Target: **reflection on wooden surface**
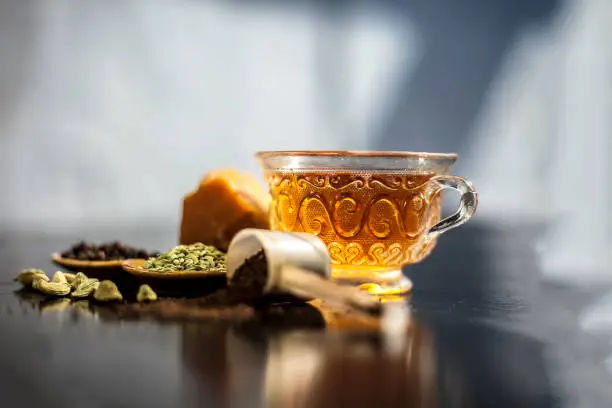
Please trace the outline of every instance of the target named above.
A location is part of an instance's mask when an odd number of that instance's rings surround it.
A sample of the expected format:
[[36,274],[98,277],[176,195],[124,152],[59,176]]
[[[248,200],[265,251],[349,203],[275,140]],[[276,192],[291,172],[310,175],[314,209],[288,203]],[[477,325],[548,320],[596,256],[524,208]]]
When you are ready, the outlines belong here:
[[[257,406],[278,408],[340,407],[344,406],[367,407],[385,406],[428,407],[435,406],[436,360],[432,335],[414,319],[398,346],[389,348],[389,341],[379,330],[380,324],[374,319],[360,315],[329,310],[315,301],[315,307],[309,307],[324,317],[327,328],[308,327],[278,328],[271,324],[229,326],[225,333],[225,342],[217,338],[215,350],[224,350],[224,355],[202,357],[204,345],[221,335],[187,328],[183,330],[183,357],[190,373],[199,378],[202,402],[207,401],[230,407]],[[243,400],[249,394],[249,401]]]
[[290,333],[271,339],[266,370],[266,406],[277,408],[362,406],[367,407],[383,406],[428,407],[435,406],[435,360],[432,339],[414,320],[400,348],[389,348],[387,338],[375,331],[356,331],[356,322],[364,320],[362,316],[335,314],[335,327],[349,327],[354,330],[350,332],[339,332],[334,336],[299,335]]
[[181,335],[179,356],[182,366],[184,394],[186,398],[208,406],[285,408],[338,407],[346,406],[363,407],[389,406],[428,407],[435,406],[437,397],[435,392],[436,360],[432,335],[413,317],[406,331],[389,335],[382,331],[380,319],[344,310],[332,309],[317,301],[306,304],[249,308],[249,313],[196,313],[185,304],[175,305],[172,310],[172,317],[181,316],[179,320],[173,320],[169,313],[158,314],[161,303],[148,306],[151,310],[138,309],[139,313],[90,303],[86,301],[50,300],[34,294],[20,293],[20,297],[44,313],[71,311],[76,316],[98,316],[100,323],[145,318],[149,321],[159,319],[160,323],[176,325]]

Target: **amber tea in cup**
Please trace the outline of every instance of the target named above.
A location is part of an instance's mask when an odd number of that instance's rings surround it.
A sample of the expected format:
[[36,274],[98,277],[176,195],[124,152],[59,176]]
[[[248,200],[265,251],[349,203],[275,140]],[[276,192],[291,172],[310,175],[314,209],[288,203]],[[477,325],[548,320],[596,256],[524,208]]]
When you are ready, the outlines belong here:
[[[269,214],[272,230],[310,233],[319,237],[326,244],[332,263],[332,277],[336,280],[359,285],[373,293],[383,295],[401,294],[410,291],[412,284],[402,275],[401,266],[421,261],[433,250],[439,234],[465,223],[473,214],[477,205],[477,193],[467,180],[448,174],[457,156],[452,154],[389,152],[304,151],[300,152],[261,152],[257,154],[273,200]],[[446,188],[457,189],[461,194],[460,208],[456,213],[442,221],[442,191]]]

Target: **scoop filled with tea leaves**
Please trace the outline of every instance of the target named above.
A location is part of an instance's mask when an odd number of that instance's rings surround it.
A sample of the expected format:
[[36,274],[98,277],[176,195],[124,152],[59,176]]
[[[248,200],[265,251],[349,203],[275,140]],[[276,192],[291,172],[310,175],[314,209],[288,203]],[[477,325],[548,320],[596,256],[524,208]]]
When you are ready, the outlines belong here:
[[231,242],[228,252],[228,283],[231,288],[241,287],[245,297],[251,300],[264,296],[289,294],[301,299],[311,299],[318,298],[330,304],[353,309],[370,314],[378,315],[382,310],[382,304],[369,295],[354,287],[340,285],[328,279],[330,275],[331,264],[328,251],[321,240],[309,234],[280,232],[252,229],[243,229]]

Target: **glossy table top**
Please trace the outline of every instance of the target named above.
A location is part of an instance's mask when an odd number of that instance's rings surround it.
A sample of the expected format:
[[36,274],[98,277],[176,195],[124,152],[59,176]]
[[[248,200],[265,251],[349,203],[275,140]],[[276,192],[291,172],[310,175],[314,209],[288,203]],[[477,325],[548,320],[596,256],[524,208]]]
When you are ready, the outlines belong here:
[[422,263],[405,269],[415,285],[411,303],[415,314],[408,334],[398,343],[381,336],[368,319],[336,313],[309,305],[267,308],[238,319],[202,315],[185,318],[128,317],[118,315],[109,309],[78,310],[16,293],[20,286],[11,280],[22,268],[39,267],[51,273],[58,269],[50,263],[49,255],[83,237],[89,240],[118,239],[155,250],[174,246],[175,231],[153,228],[66,234],[49,234],[0,231],[0,407],[38,406],[53,407],[382,407],[612,407],[611,337],[580,330],[579,318],[584,309],[612,289],[605,285],[573,287],[542,281],[531,244],[538,231],[536,227],[493,228],[475,223],[444,235],[433,254]]

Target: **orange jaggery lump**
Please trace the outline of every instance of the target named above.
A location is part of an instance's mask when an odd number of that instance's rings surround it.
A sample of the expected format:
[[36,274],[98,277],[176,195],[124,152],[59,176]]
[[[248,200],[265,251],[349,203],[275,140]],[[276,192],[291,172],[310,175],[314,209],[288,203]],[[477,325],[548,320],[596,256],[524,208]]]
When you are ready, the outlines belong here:
[[227,251],[230,241],[237,232],[245,228],[269,228],[268,211],[270,200],[268,194],[255,177],[250,174],[231,169],[224,169],[211,172],[203,178],[196,190],[186,195],[184,199],[180,232],[180,244],[192,244],[198,242],[214,246],[223,251]]

